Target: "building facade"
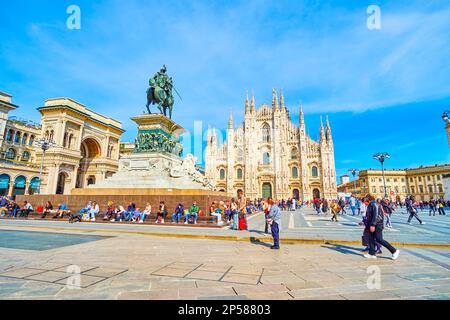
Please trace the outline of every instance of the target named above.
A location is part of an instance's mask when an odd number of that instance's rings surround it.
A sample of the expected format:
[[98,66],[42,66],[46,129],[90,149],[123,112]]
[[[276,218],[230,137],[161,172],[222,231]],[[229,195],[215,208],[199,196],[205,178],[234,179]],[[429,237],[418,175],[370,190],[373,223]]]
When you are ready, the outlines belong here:
[[9,112],[18,108],[18,106],[12,103],[12,96],[0,91],[0,195],[7,195],[11,196],[35,193],[38,187],[39,177],[39,167],[36,163],[36,155],[34,143],[40,136],[41,130],[40,126],[31,122],[18,119],[13,117],[9,117]]
[[222,144],[218,145],[216,130],[208,130],[207,144],[205,154],[205,174],[208,179],[215,184],[218,191],[224,191],[230,196],[236,196],[243,193],[248,198],[272,197],[279,199],[292,197],[303,200],[311,200],[315,198],[335,198],[337,194],[334,148],[330,124],[327,118],[325,129],[321,119],[320,134],[320,141],[313,141],[307,133],[303,112],[300,105],[300,122],[298,126],[292,122],[287,108],[284,103],[284,97],[282,91],[278,102],[277,92],[273,89],[272,107],[265,104],[256,109],[254,96],[250,101],[246,97],[244,123],[236,128],[233,125],[232,115],[230,115],[226,141]]
[[33,194],[39,190],[39,176],[43,155],[42,149],[37,146],[35,142],[44,139],[55,142],[55,146],[45,152],[40,190],[40,194],[69,194],[73,188],[81,188],[105,179],[118,171],[119,145],[120,138],[123,132],[120,122],[96,113],[85,106],[69,98],[50,99],[46,101],[43,107],[37,108],[41,115],[41,122],[38,126],[25,121],[20,121],[8,116],[9,112],[19,107],[13,104],[11,96],[1,92],[0,97],[0,153],[0,194],[12,196],[24,194]]
[[[450,163],[443,165],[439,165],[415,168],[403,170],[385,170],[386,193],[391,200],[404,201],[408,195],[413,195],[418,201],[428,201],[432,199],[437,199],[442,198],[447,199],[445,193],[445,186],[444,179],[446,175],[450,174]],[[352,193],[359,197],[369,193],[373,194],[376,198],[383,198],[385,193],[382,170],[361,170],[358,179],[338,186],[338,192]]]

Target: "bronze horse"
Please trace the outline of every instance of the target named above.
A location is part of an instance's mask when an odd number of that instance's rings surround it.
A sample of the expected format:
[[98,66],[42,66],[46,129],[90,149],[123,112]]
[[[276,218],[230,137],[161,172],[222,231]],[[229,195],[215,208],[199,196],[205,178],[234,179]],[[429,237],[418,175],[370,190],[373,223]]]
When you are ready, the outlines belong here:
[[150,105],[157,105],[159,111],[167,117],[167,109],[169,112],[169,117],[171,120],[173,110],[174,100],[172,96],[167,94],[162,88],[156,86],[154,87],[149,87],[147,91],[147,103],[146,107],[150,115],[152,113],[150,109]]

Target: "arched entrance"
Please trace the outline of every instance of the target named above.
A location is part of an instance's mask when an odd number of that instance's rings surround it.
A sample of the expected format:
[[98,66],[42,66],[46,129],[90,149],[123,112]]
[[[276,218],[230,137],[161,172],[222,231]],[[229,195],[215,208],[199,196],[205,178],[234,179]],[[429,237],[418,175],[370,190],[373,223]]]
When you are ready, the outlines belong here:
[[263,183],[262,186],[262,197],[266,199],[266,198],[271,197],[272,197],[272,185],[269,183]]
[[64,193],[65,186],[66,182],[67,175],[65,172],[61,172],[60,174],[59,172],[57,184],[56,194],[61,195],[65,194]]
[[30,182],[29,189],[29,194],[32,195],[36,193],[38,193],[39,189],[39,179],[38,177],[34,177]]
[[87,180],[87,184],[88,186],[91,185],[95,184],[96,178],[95,180],[95,176],[89,176]]
[[0,196],[7,196],[9,191],[10,181],[11,180],[9,175],[5,174],[1,174],[3,175],[0,175]]
[[298,200],[300,199],[299,194],[299,190],[297,189],[293,189],[293,198],[297,199]]
[[14,197],[18,195],[23,195],[25,194],[26,182],[26,177],[24,176],[17,176],[14,182],[14,187],[12,196]]
[[[93,138],[86,138],[81,144],[80,150],[82,159],[81,157],[79,168],[77,172],[76,183],[76,188],[82,188],[90,184],[88,183],[93,181],[88,181],[90,177],[87,178],[90,172],[92,161],[101,156],[101,147],[99,143]],[[91,172],[96,170],[94,168]],[[95,177],[93,182],[95,183]]]
[[321,197],[320,190],[316,188],[313,190],[313,199],[321,199]]

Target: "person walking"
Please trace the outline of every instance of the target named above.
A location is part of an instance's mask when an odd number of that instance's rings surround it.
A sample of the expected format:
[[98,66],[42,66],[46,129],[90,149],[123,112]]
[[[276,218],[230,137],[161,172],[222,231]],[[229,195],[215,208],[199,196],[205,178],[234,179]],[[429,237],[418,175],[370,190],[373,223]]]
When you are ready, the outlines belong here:
[[372,259],[376,259],[376,242],[388,249],[392,255],[392,259],[395,260],[399,257],[400,251],[392,246],[390,243],[383,239],[384,219],[385,213],[383,207],[377,203],[372,195],[368,194],[366,197],[366,203],[368,203],[366,214],[366,223],[365,227],[369,234],[369,253],[364,255],[365,258]]
[[429,216],[431,216],[433,212],[433,217],[434,215],[435,217],[437,204],[434,199],[431,199],[429,203]]
[[350,208],[352,212],[352,216],[355,216],[356,208],[356,200],[353,194],[352,194],[349,200],[349,202]]
[[418,213],[417,206],[414,201],[414,197],[413,196],[409,196],[411,197],[407,198],[406,203],[407,210],[409,213],[410,214],[407,222],[409,224],[411,224],[411,221],[414,216],[417,220],[418,220],[421,225],[426,224],[419,218]]
[[444,215],[446,214],[444,210],[444,206],[445,204],[443,199],[440,199],[437,204],[438,210],[439,215]]
[[391,203],[390,203],[388,199],[383,199],[380,204],[382,207],[385,213],[386,219],[386,227],[391,228],[392,228],[391,216],[394,210]]
[[268,203],[270,207],[269,212],[267,215],[268,222],[271,226],[272,236],[274,241],[274,245],[270,248],[276,250],[280,249],[279,242],[279,234],[281,219],[281,214],[279,209],[275,204],[274,206],[274,202],[272,199],[268,199]]

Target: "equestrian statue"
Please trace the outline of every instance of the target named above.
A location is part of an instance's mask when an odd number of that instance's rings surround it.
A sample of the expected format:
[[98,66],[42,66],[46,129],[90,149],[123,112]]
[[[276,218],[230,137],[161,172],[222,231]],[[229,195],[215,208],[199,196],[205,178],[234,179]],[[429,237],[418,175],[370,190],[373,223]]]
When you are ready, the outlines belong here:
[[[153,76],[149,81],[149,87],[147,90],[147,103],[146,107],[149,114],[151,114],[150,105],[156,105],[159,110],[163,115],[172,119],[172,115],[174,100],[172,93],[172,88],[179,95],[175,88],[173,86],[173,82],[172,78],[167,75],[167,69],[165,64],[162,69]],[[167,111],[169,111],[169,115],[167,115]]]

